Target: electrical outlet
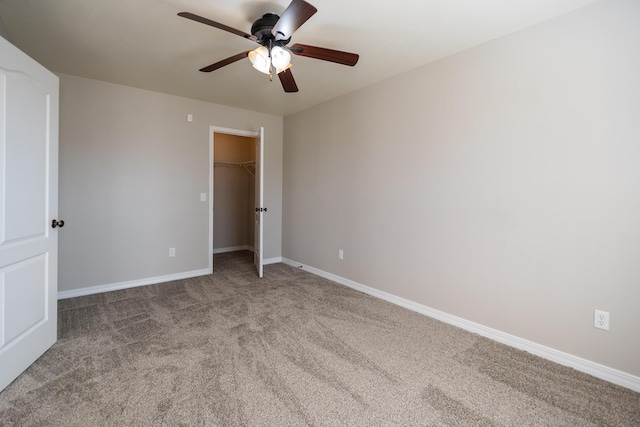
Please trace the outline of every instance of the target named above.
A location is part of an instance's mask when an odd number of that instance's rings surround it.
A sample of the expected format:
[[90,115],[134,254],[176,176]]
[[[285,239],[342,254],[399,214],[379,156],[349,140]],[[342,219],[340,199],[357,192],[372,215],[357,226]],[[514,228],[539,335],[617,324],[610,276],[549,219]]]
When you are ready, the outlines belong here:
[[175,248],[169,248],[169,257],[175,257]]
[[609,312],[602,311],[598,309],[594,310],[594,327],[599,329],[608,330],[609,330]]
[[339,249],[338,254],[338,258],[341,260],[343,260],[344,256],[343,250],[341,249]]

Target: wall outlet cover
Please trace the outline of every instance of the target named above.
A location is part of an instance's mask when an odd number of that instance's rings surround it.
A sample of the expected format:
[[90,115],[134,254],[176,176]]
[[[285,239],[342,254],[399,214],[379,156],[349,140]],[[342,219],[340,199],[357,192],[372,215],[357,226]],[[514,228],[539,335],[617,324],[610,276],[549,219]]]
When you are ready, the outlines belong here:
[[609,330],[609,312],[601,311],[603,310],[596,310],[598,309],[594,310],[594,327],[599,329],[608,330]]

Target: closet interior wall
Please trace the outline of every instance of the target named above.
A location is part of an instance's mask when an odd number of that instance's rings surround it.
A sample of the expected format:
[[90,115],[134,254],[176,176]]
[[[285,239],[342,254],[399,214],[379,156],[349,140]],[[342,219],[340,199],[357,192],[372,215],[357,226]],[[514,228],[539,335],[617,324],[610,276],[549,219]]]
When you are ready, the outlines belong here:
[[255,138],[218,133],[214,133],[214,217],[213,248],[215,253],[246,249],[253,250],[254,231],[253,218],[255,199],[255,181],[253,165],[255,165]]

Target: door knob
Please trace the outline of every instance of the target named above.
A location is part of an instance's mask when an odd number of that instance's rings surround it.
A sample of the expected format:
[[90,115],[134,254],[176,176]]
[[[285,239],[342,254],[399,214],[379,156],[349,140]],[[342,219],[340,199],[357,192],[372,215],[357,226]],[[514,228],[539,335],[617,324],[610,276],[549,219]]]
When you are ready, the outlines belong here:
[[61,229],[64,225],[64,221],[63,220],[59,220],[53,219],[51,224],[52,228],[60,227]]

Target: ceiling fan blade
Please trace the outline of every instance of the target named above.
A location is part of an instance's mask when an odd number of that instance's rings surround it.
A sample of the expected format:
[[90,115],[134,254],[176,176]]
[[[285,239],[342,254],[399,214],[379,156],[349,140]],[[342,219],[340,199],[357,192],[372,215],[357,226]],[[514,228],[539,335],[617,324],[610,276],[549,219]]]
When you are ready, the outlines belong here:
[[197,22],[198,22],[235,34],[247,39],[257,41],[256,37],[252,35],[236,29],[217,22],[211,20],[189,12],[181,12],[177,15]]
[[298,92],[298,88],[296,84],[290,69],[286,69],[278,74],[278,76],[285,92],[290,93],[294,92]]
[[276,40],[284,40],[289,39],[294,32],[312,16],[317,12],[317,9],[312,5],[303,0],[292,0],[292,1],[283,13],[271,31]]
[[350,66],[355,66],[359,59],[359,55],[357,54],[341,51],[324,48],[301,44],[295,44],[288,49],[296,55],[308,57]]
[[244,52],[240,53],[210,65],[206,67],[200,69],[199,71],[204,72],[210,72],[218,69],[242,59],[247,58],[249,51]]

